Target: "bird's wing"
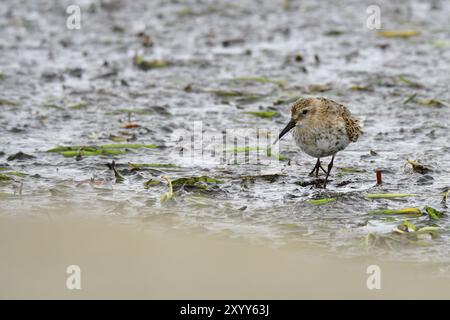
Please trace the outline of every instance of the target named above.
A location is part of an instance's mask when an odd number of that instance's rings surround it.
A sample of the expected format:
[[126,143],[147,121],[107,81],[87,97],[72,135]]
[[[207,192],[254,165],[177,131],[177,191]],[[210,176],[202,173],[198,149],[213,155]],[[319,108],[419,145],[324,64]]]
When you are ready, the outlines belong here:
[[345,125],[348,137],[349,137],[350,141],[355,142],[357,141],[359,137],[362,133],[362,124],[360,120],[354,117],[348,109],[347,107],[332,100],[330,100],[334,107],[338,109],[340,114],[344,120],[345,121]]

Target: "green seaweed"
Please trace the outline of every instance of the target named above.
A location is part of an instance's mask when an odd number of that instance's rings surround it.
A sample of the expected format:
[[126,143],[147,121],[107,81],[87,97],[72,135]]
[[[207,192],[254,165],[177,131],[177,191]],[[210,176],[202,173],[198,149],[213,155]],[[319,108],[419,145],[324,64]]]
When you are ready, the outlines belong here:
[[401,209],[386,209],[376,210],[368,212],[368,214],[374,214],[393,215],[401,215],[405,214],[410,215],[417,216],[417,217],[422,215],[422,211],[418,208],[403,208]]
[[145,189],[149,189],[151,187],[159,185],[163,182],[160,181],[155,179],[150,179],[145,182],[144,183],[144,187]]
[[124,154],[127,152],[119,149],[128,149],[151,148],[157,148],[157,146],[153,144],[104,144],[106,145],[92,146],[60,146],[47,150],[47,152],[57,153],[61,154],[66,157],[87,156],[112,155],[117,155]]
[[122,28],[124,27],[117,25],[113,25],[115,26],[112,26],[111,30],[114,32],[121,33],[125,32],[125,28]]
[[429,206],[426,206],[424,209],[425,211],[431,219],[435,220],[439,220],[440,219],[444,216],[444,213],[437,210]]
[[268,174],[250,175],[241,176],[239,177],[243,180],[249,180],[262,179],[271,183],[275,182],[280,176],[284,176],[283,174],[279,174],[275,173],[276,174]]
[[403,75],[399,75],[398,78],[398,79],[406,85],[413,88],[421,88],[424,86],[419,83],[415,82],[414,82],[411,80],[410,80]]
[[329,30],[324,33],[325,36],[339,36],[344,34],[345,32],[341,30]]
[[13,179],[5,174],[0,174],[0,182],[10,181],[13,180]]
[[4,105],[7,106],[18,106],[19,104],[19,103],[13,100],[0,98],[0,106]]
[[406,220],[402,222],[402,223],[399,227],[400,230],[409,232],[413,232],[417,231],[417,226],[411,222],[407,220]]
[[420,35],[420,32],[415,30],[384,30],[377,33],[379,34],[379,35],[386,38],[409,38],[411,37]]
[[71,109],[78,110],[86,108],[88,105],[88,103],[83,101],[75,104],[70,105],[69,108]]
[[279,115],[280,114],[276,111],[248,111],[242,113],[247,114],[255,116],[262,118],[266,118],[271,119],[274,117]]
[[27,174],[20,172],[14,171],[10,171],[12,172],[6,172],[3,174],[7,175],[11,175],[19,177],[23,177],[27,176]]
[[438,99],[424,99],[417,101],[421,104],[425,106],[432,107],[449,107],[450,105],[449,103]]
[[438,238],[440,229],[439,227],[431,226],[427,226],[420,228],[419,228],[414,224],[410,222],[405,220],[398,227],[394,229],[394,232],[398,233],[402,235],[405,235],[415,243],[413,244],[418,244],[416,243],[421,237],[422,239],[421,235],[431,235],[432,239]]
[[351,85],[349,88],[349,90],[358,91],[369,91],[373,90],[372,85],[370,84],[368,85]]
[[154,113],[154,111],[150,109],[142,108],[138,109],[132,109],[123,108],[115,110],[106,113],[109,114],[113,115],[122,114],[130,114],[145,115],[149,115]]
[[200,182],[209,183],[219,184],[223,183],[223,181],[213,178],[211,178],[207,176],[201,176],[199,177],[185,177],[176,179],[172,181],[172,185],[177,187],[186,185],[191,186],[195,185]]
[[417,160],[413,160],[407,159],[407,164],[411,165],[413,171],[421,174],[425,174],[433,170],[430,169],[430,168],[422,164],[418,161]]
[[406,220],[405,219],[402,223],[395,228],[393,230],[394,233],[403,234],[412,233],[416,231],[417,229],[417,227],[412,223]]
[[101,149],[97,149],[99,150],[91,151],[82,150],[76,151],[64,151],[59,153],[65,157],[89,156],[110,155],[119,155],[124,154],[127,152],[121,150]]
[[308,200],[305,202],[315,205],[320,205],[325,204],[336,201],[336,198],[324,198],[322,199],[314,199]]
[[162,60],[146,60],[141,56],[135,56],[133,60],[134,65],[138,67],[140,69],[145,71],[153,69],[157,69],[164,68],[169,66],[169,62]]
[[412,101],[414,101],[417,95],[417,93],[413,93],[413,94],[406,98],[403,102],[404,105],[405,103],[405,105]]
[[55,153],[59,153],[69,151],[76,151],[80,150],[89,151],[95,152],[97,149],[96,147],[82,146],[57,146],[59,147],[52,148],[46,151],[48,152]]
[[345,173],[361,173],[368,172],[364,169],[362,169],[354,167],[339,167],[338,170]]
[[173,188],[177,190],[182,189],[186,189],[195,191],[204,192],[210,191],[212,187],[223,183],[223,181],[213,178],[206,176],[201,176],[197,177],[186,177],[178,178],[172,181],[171,181]]

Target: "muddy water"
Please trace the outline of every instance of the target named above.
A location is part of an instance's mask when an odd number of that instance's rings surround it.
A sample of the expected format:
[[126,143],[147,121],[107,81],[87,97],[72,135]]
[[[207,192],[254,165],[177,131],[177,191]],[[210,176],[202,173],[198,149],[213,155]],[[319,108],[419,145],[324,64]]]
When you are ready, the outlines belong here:
[[[55,217],[45,220],[24,220],[0,218],[0,248],[2,255],[0,266],[0,298],[47,298],[70,299],[90,298],[173,299],[301,299],[321,298],[338,299],[385,299],[398,298],[448,299],[450,280],[445,267],[430,263],[390,262],[372,256],[344,259],[329,256],[322,250],[298,244],[274,248],[259,244],[252,244],[243,239],[234,239],[218,234],[206,236],[192,230],[179,230],[147,228],[141,228],[135,225],[121,225],[108,223],[104,218],[68,218]],[[80,267],[81,273],[81,290],[70,290],[66,289],[67,267],[74,264]],[[369,290],[366,284],[368,278],[367,267],[374,264],[379,266],[381,271],[380,290]]]
[[[420,33],[409,38],[387,38],[366,27],[366,9],[374,1],[346,1],[344,5],[331,1],[286,1],[284,5],[271,1],[207,2],[149,1],[78,1],[82,13],[80,30],[66,29],[66,7],[75,1],[3,1],[0,5],[0,171],[12,179],[0,182],[0,211],[3,216],[36,217],[67,215],[96,216],[140,226],[187,230],[243,238],[273,247],[295,244],[324,249],[331,254],[351,256],[379,255],[384,259],[426,261],[446,264],[450,253],[448,216],[433,221],[426,214],[419,217],[372,215],[373,210],[429,206],[448,214],[442,195],[450,186],[450,149],[448,119],[450,115],[449,71],[450,55],[449,3],[442,1],[379,2],[383,29],[389,30],[414,30]],[[332,181],[326,191],[309,186],[309,174],[315,160],[300,152],[289,135],[274,151],[284,157],[279,161],[262,153],[259,163],[251,150],[248,162],[238,148],[254,148],[257,135],[264,149],[267,135],[283,127],[288,119],[291,100],[308,95],[325,96],[346,104],[355,115],[364,120],[364,136],[337,156]],[[155,144],[157,148],[123,149],[124,154],[72,157],[46,151],[57,146],[98,146],[115,143]],[[406,219],[420,227],[439,227],[438,236],[425,235],[412,244],[407,236],[393,237],[392,230]],[[161,202],[160,197],[169,189],[162,176],[172,179],[206,176],[216,180],[177,187],[171,201]],[[402,193],[416,196],[396,199],[368,199],[366,193]],[[143,71],[132,62],[135,56],[159,63],[159,67]],[[432,169],[426,174],[415,172],[406,163],[407,158],[418,160]],[[247,113],[256,111],[278,111],[273,118],[263,118]],[[198,138],[199,131],[208,137],[203,156]],[[375,172],[383,169],[383,184],[375,187]],[[333,202],[317,205],[308,199],[336,198]],[[26,159],[7,159],[19,151],[34,157]],[[154,165],[140,170],[130,170],[129,163]],[[122,179],[118,180],[108,166],[113,160]],[[241,137],[246,129],[249,142]],[[145,185],[152,178],[156,185]]]

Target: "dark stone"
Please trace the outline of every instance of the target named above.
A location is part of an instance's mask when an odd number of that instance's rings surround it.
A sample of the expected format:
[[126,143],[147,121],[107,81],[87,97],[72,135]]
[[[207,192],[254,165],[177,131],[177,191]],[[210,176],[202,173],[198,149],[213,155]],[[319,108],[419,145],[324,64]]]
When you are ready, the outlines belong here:
[[62,81],[64,77],[56,72],[50,71],[45,71],[41,74],[41,78],[46,81],[55,81],[57,80]]
[[70,68],[66,70],[66,72],[69,76],[79,78],[81,78],[83,73],[83,70],[84,69],[76,67],[78,68]]
[[228,39],[230,40],[226,40],[222,41],[222,46],[225,47],[229,47],[231,46],[243,44],[246,41],[243,39]]
[[338,187],[342,187],[352,183],[354,181],[348,180],[344,180],[346,181],[339,182],[336,186]]
[[[306,181],[300,181],[294,182],[295,184],[300,186],[303,187],[312,186],[316,186],[316,187],[324,183],[326,181],[323,179],[319,178],[317,179]],[[329,179],[328,182],[329,182],[333,181]]]
[[434,183],[434,178],[430,175],[423,175],[417,180],[417,184],[420,185],[430,185]]
[[15,127],[14,126],[11,130],[10,128],[10,132],[13,133],[23,133],[24,131],[23,129]]
[[31,155],[26,154],[20,151],[20,152],[17,153],[13,155],[10,155],[7,159],[7,161],[22,160],[27,160],[34,159],[35,157]]

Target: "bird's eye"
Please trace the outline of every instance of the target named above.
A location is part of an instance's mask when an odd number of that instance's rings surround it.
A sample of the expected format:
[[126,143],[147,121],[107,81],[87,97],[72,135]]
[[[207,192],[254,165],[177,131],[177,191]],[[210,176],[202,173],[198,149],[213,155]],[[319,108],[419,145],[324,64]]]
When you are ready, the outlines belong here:
[[305,115],[308,113],[308,110],[306,109],[302,111],[302,114]]

